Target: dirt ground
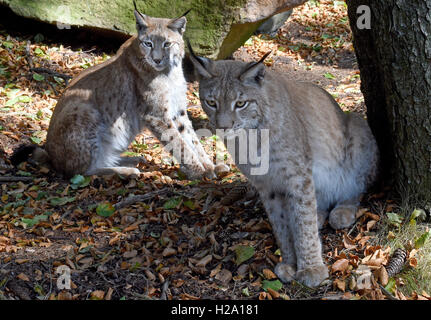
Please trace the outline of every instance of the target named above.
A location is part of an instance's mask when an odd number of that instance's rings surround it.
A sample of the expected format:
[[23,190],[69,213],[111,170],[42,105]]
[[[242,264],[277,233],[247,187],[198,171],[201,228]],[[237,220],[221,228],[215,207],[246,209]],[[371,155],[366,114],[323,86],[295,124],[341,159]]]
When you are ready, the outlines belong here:
[[[178,171],[171,158],[149,131],[144,131],[129,148],[129,154],[143,155],[148,162],[138,167],[146,173],[141,178],[128,180],[120,177],[78,177],[73,181],[61,179],[48,169],[26,162],[16,168],[9,168],[7,158],[17,146],[24,142],[43,143],[51,114],[56,101],[65,87],[64,75],[75,76],[84,69],[112,56],[113,52],[83,44],[83,51],[43,34],[43,40],[35,40],[36,32],[18,32],[4,28],[0,34],[3,45],[0,52],[0,149],[2,153],[1,175],[19,177],[16,182],[1,182],[0,223],[0,299],[283,299],[348,299],[369,294],[368,298],[382,298],[378,294],[345,288],[341,290],[339,269],[331,269],[331,278],[318,289],[307,288],[298,283],[281,284],[272,271],[280,259],[270,226],[258,196],[246,197],[250,190],[244,177],[233,167],[229,174],[212,181],[187,181]],[[234,53],[235,60],[255,61],[270,49],[273,53],[266,62],[269,67],[287,73],[293,79],[318,83],[331,93],[344,110],[365,113],[358,71],[344,8],[333,7],[332,1],[323,1],[320,7],[299,7],[274,38],[263,35],[255,36]],[[379,219],[371,214],[364,214],[350,230],[335,231],[326,226],[322,231],[324,257],[329,266],[343,258],[364,257]],[[190,115],[197,127],[205,125],[206,117],[199,105],[196,82],[189,86]],[[364,197],[364,213],[385,210],[386,202],[378,202],[385,194]],[[29,55],[34,65],[58,72],[56,79],[47,74],[42,81],[29,71]],[[60,278],[58,266],[67,266],[71,273],[71,289],[61,289],[57,282]],[[212,153],[216,138],[209,138],[203,141],[208,152]],[[146,199],[128,204],[124,204],[125,198],[148,195]],[[16,100],[16,105],[7,102],[17,97],[31,97]],[[348,285],[347,273],[340,277]]]

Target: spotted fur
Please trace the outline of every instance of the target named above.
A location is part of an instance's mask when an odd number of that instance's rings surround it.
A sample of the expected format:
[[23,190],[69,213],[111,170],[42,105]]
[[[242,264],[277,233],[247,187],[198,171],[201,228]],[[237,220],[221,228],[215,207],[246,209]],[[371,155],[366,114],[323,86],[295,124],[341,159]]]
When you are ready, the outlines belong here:
[[187,116],[186,84],[181,64],[184,53],[184,44],[182,36],[186,26],[186,20],[184,16],[175,19],[157,18],[147,16],[135,10],[136,25],[138,33],[123,44],[115,56],[103,63],[86,70],[72,81],[57,104],[50,122],[45,149],[37,149],[44,154],[56,171],[68,176],[79,174],[104,174],[117,173],[127,175],[139,174],[139,170],[131,165],[131,159],[120,156],[144,127],[149,128],[160,141],[168,129],[171,137],[192,160],[182,166],[183,171],[191,178],[197,178],[206,175],[213,176],[213,165],[200,143]]
[[365,120],[354,113],[344,114],[330,94],[316,85],[287,79],[285,75],[266,69],[262,62],[217,61],[195,56],[192,52],[191,56],[199,81],[199,94],[203,108],[215,128],[269,130],[269,169],[265,175],[252,175],[251,164],[237,164],[259,193],[266,210],[282,255],[282,262],[276,266],[275,272],[282,281],[298,280],[309,286],[318,286],[329,274],[323,260],[318,230],[329,214],[329,224],[336,229],[347,227],[354,223],[360,196],[375,179],[378,160],[378,151],[375,140]]

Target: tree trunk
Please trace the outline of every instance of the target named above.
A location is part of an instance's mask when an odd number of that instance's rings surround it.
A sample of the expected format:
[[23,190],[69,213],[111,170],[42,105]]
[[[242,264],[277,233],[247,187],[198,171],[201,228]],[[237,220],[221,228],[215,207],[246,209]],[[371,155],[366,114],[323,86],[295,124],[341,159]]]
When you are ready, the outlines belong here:
[[[353,42],[361,75],[361,87],[367,108],[367,117],[371,128],[377,140],[381,154],[383,176],[393,178],[395,190],[407,200],[431,202],[431,0],[347,0],[350,23],[354,38]],[[366,4],[371,10],[371,29],[360,29],[357,23],[363,12],[357,13],[357,7]]]

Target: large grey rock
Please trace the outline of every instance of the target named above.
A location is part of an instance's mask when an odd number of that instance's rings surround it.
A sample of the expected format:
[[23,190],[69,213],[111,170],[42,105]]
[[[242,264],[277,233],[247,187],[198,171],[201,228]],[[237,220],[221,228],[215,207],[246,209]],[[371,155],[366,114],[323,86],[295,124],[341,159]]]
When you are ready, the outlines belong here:
[[[260,25],[265,20],[273,15],[290,9],[307,1],[308,0],[136,0],[139,10],[148,15],[158,17],[177,17],[192,7],[192,11],[187,16],[188,22],[186,34],[198,54],[218,59],[227,57],[247,40]],[[132,0],[0,0],[0,4],[10,7],[16,14],[46,22],[56,24],[60,28],[66,28],[70,26],[91,27],[112,30],[127,34],[135,34],[135,26]]]

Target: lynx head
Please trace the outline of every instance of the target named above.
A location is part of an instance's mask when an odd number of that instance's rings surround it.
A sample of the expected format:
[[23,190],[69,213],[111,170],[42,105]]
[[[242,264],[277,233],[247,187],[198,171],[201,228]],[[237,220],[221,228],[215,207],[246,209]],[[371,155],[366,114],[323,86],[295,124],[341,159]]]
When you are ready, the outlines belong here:
[[271,53],[269,51],[259,62],[248,63],[237,61],[228,60],[214,61],[206,58],[195,56],[189,45],[191,54],[189,59],[192,61],[199,80],[199,93],[202,106],[209,118],[212,125],[218,129],[257,129],[264,111],[263,107],[267,105],[263,91],[265,84],[265,67],[263,63],[264,59]]
[[157,71],[161,71],[170,67],[181,65],[181,62],[184,55],[184,42],[182,37],[185,30],[187,20],[186,20],[185,16],[190,10],[178,18],[172,19],[151,17],[141,13],[135,7],[134,16],[135,14],[137,32],[138,32],[137,38],[139,43],[139,48],[144,58],[145,63],[149,65]]

